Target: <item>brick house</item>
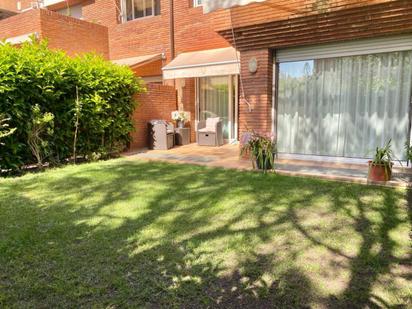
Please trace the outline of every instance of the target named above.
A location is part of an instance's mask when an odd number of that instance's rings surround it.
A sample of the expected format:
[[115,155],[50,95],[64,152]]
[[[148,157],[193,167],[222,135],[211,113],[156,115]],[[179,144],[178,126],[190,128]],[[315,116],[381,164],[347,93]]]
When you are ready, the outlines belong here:
[[69,55],[93,50],[116,63],[129,66],[147,82],[149,93],[139,97],[142,104],[135,116],[137,130],[132,147],[146,146],[145,123],[152,118],[170,118],[171,110],[178,109],[191,112],[192,142],[195,138],[196,121],[215,115],[224,118],[224,136],[227,141],[236,141],[247,128],[276,136],[279,152],[296,156],[320,156],[362,158],[369,157],[374,148],[391,138],[396,157],[403,158],[403,146],[411,140],[412,33],[412,0],[233,0],[229,1],[203,0],[43,0],[41,9],[27,10],[28,1],[20,1],[19,10],[11,8],[9,0],[0,0],[0,7],[15,14],[0,21],[0,36],[15,44],[34,34],[41,38],[47,37],[52,48],[65,49]]

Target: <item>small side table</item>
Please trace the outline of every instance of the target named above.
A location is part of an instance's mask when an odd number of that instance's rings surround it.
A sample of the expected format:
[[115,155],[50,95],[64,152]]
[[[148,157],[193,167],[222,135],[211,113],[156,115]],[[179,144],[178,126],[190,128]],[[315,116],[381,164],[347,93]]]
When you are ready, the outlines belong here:
[[175,128],[175,144],[178,145],[186,145],[190,144],[190,128]]

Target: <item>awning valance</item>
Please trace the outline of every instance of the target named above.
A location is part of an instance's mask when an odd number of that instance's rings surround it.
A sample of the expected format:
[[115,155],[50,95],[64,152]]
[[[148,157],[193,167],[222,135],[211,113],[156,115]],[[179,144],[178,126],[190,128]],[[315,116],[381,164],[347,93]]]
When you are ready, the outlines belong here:
[[134,57],[119,59],[115,60],[111,60],[111,62],[120,65],[125,65],[130,67],[133,68],[152,62],[157,60],[161,60],[163,56],[161,55],[163,54],[153,54],[151,55],[147,55]]
[[204,0],[203,7],[203,11],[204,13],[208,13],[215,10],[229,8],[235,6],[245,5],[249,4],[253,2],[262,2],[267,0]]
[[189,78],[196,77],[215,76],[224,75],[234,75],[239,74],[239,56],[233,47],[229,47],[227,48],[223,48],[217,49],[183,53],[179,55],[165,67],[163,67],[163,78],[166,79]]

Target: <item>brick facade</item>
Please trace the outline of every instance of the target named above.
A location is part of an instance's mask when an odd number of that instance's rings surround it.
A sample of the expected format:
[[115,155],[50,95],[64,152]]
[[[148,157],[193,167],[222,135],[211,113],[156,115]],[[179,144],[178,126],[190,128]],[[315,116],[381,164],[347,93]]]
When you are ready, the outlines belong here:
[[[273,70],[273,56],[271,51],[266,49],[248,51],[241,53],[241,78],[240,82],[244,85],[240,87],[239,110],[239,136],[247,130],[254,130],[260,133],[269,133],[272,129],[272,92]],[[248,62],[254,56],[258,62],[258,68],[256,73],[250,73],[248,69]]]
[[[165,53],[166,57],[165,64],[171,61],[170,30],[170,0],[161,0],[161,14],[158,16],[137,19],[123,23],[116,21],[112,22],[106,21],[102,24],[109,26],[110,58],[117,59],[159,53]],[[176,55],[183,52],[220,48],[229,46],[229,43],[214,31],[213,26],[213,14],[204,15],[201,7],[193,7],[191,0],[174,0],[174,29],[175,51]],[[114,10],[108,5],[99,6],[100,13],[105,15]],[[85,18],[89,20],[91,17],[84,12]]]
[[41,25],[40,10],[32,10],[27,12],[17,15],[12,16],[6,19],[0,20],[0,40],[12,37],[23,35],[30,33],[41,33]]
[[52,48],[64,50],[70,55],[80,54],[86,52],[94,52],[108,59],[109,57],[108,32],[107,28],[103,26],[59,14],[55,12],[46,10],[39,10],[41,18],[41,37],[48,39],[50,48]]
[[159,60],[136,67],[133,70],[137,76],[144,77],[148,77],[161,76],[162,74],[162,68],[164,65],[164,61],[162,60]]
[[183,91],[182,90],[181,110],[187,111],[190,112],[191,117],[190,121],[191,122],[187,125],[190,126],[191,132],[191,141],[194,142],[196,141],[195,123],[196,109],[195,111],[196,103],[195,105],[196,96],[195,98],[196,93],[195,88],[195,79],[193,78],[188,78],[184,80],[184,85],[182,89]]
[[135,131],[131,133],[132,141],[130,145],[130,149],[135,149],[147,147],[148,143],[148,137],[147,122],[153,119],[160,119],[171,120],[171,112],[177,109],[176,90],[171,86],[152,84],[147,84],[147,92],[137,95],[136,99],[139,105],[133,115],[133,120],[135,128]]
[[170,58],[169,35],[168,25],[169,23],[169,15],[167,12],[167,8],[162,7],[161,9],[162,15],[139,19],[134,20],[121,24],[109,28],[109,40],[111,55],[110,55],[112,59],[117,59],[161,53],[165,53],[167,58]]
[[[214,29],[233,44],[232,31],[235,35],[237,47],[241,55],[241,81],[243,85],[240,90],[239,119],[240,136],[245,129],[253,129],[262,133],[276,132],[276,124],[272,124],[272,119],[276,120],[276,106],[274,106],[274,114],[272,118],[273,64],[273,51],[279,48],[316,44],[407,33],[412,33],[412,1],[400,0],[334,0],[326,1],[304,0],[269,0],[264,2],[217,12],[214,16]],[[248,61],[253,57],[257,57],[259,65],[257,73],[251,74],[248,69]]]
[[[239,136],[248,128],[264,133],[272,132],[273,51],[280,48],[404,33],[412,33],[412,0],[272,0],[215,12],[204,15],[201,8],[192,7],[192,0],[174,0],[174,47],[175,55],[185,52],[226,47],[232,44],[240,51],[241,71],[239,93]],[[172,60],[170,16],[170,0],[161,0],[161,15],[143,18],[122,23],[120,19],[120,0],[68,0],[69,5],[82,4],[83,21],[78,20],[45,10],[34,10],[0,21],[0,39],[35,32],[49,39],[51,47],[64,49],[70,54],[88,51],[95,51],[110,59],[116,59],[164,53],[165,59],[134,68],[135,74],[145,77],[153,77],[162,75],[161,68]],[[145,145],[145,121],[155,118],[170,118],[170,111],[178,108],[191,112],[191,138],[195,141],[195,79],[186,79],[182,81],[163,81],[170,86],[149,85],[149,93],[141,95],[139,99],[143,102],[136,115],[141,112],[142,118],[137,118],[136,126],[140,133],[135,133],[134,147]],[[248,69],[248,62],[253,56],[258,60],[258,71],[252,75]],[[61,9],[65,2],[49,8],[54,10]],[[231,34],[235,33],[236,45]]]
[[203,11],[201,7],[192,7],[192,0],[175,0],[175,36],[176,54],[184,52],[203,50],[221,48],[230,46],[228,42],[215,32],[213,28],[213,14],[203,14]]
[[[322,14],[330,12],[336,12],[343,9],[353,8],[358,9],[376,4],[399,2],[399,0],[268,0],[258,3],[253,3],[249,5],[231,8],[230,10],[221,10],[216,12],[214,16],[214,29],[218,32],[224,30],[230,29],[232,24],[234,28],[238,28],[264,24],[270,22],[285,20]],[[405,3],[411,1],[405,0],[400,0]]]
[[109,57],[108,32],[106,27],[88,22],[65,16],[52,11],[41,9],[35,9],[19,14],[0,21],[0,37],[1,39],[19,36],[31,33],[37,33],[42,38],[47,38],[51,48],[60,49],[66,51],[69,55],[73,55],[93,51],[107,58]]
[[[280,48],[349,40],[404,33],[412,33],[412,1],[398,0],[334,0],[326,2],[307,0],[295,1],[287,4],[282,1],[275,1],[269,0],[263,3],[251,6],[247,12],[245,8],[234,8],[231,12],[231,18],[233,22],[236,45],[239,50],[244,50],[260,48]],[[233,44],[233,30],[227,22],[228,12],[224,12],[219,15],[215,15],[215,30]],[[255,13],[249,14],[253,6]]]
[[[0,8],[6,10],[13,12],[17,12],[18,10],[17,4],[17,0],[0,0]],[[31,6],[31,2],[34,2],[30,0],[20,0],[21,9],[23,10],[28,8]]]

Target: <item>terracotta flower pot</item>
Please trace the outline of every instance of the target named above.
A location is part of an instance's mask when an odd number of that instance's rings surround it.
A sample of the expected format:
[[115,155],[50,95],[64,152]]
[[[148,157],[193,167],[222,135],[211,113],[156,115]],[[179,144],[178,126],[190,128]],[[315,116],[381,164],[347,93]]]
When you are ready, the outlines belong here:
[[391,165],[389,166],[385,164],[375,164],[371,161],[369,161],[369,165],[368,180],[374,181],[378,181],[382,182],[390,180],[392,175],[392,169],[393,163],[389,164]]

